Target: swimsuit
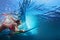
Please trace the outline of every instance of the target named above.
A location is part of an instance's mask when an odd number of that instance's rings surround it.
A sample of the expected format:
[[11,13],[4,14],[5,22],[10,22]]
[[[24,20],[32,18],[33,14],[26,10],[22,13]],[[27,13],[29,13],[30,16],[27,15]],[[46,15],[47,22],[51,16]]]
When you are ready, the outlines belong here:
[[14,25],[13,27],[14,22],[11,18],[11,16],[9,15],[5,15],[7,16],[3,15],[5,16],[4,23],[3,21],[2,25],[6,25],[9,29],[14,31]]

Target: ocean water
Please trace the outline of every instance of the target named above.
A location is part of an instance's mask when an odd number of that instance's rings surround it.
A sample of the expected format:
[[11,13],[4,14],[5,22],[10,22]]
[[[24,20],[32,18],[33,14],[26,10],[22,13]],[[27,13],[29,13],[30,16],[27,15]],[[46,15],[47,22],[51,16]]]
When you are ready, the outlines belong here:
[[[25,14],[25,18],[23,18],[23,20],[25,19],[25,22],[21,24],[19,27],[19,29],[27,30],[27,32],[26,33],[18,33],[18,34],[14,34],[15,35],[9,36],[10,30],[9,29],[4,30],[3,32],[0,33],[0,40],[59,40],[60,39],[60,8],[59,7],[60,7],[60,5],[59,5],[60,3],[59,3],[60,1],[59,0],[31,0],[31,2],[28,8],[28,6]],[[15,8],[12,7],[12,9],[11,10],[13,11]],[[14,1],[12,1],[12,4],[13,2],[15,3]],[[19,2],[19,0],[17,2]],[[15,7],[17,7],[17,5]],[[18,8],[16,8],[17,10]],[[8,31],[5,31],[8,30]],[[6,2],[6,3],[8,3]],[[10,3],[9,4],[10,5]],[[15,4],[14,4],[15,5]],[[11,7],[11,6],[10,6]],[[4,7],[3,8],[4,8]],[[12,10],[13,9],[13,10]],[[23,17],[23,16],[22,16]]]

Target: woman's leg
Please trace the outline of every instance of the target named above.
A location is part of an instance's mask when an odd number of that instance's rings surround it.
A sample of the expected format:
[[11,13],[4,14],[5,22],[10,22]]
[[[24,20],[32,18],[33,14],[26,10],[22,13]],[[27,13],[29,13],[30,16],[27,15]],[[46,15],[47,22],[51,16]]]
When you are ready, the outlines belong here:
[[1,26],[0,27],[0,32],[1,32],[8,27],[5,26],[3,25]]

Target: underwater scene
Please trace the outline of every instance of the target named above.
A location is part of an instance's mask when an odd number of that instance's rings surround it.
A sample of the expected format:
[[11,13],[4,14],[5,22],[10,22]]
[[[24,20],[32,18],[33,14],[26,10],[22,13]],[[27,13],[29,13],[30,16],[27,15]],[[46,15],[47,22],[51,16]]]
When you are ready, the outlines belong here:
[[0,40],[60,40],[60,13],[59,15],[60,11],[60,0],[0,0]]

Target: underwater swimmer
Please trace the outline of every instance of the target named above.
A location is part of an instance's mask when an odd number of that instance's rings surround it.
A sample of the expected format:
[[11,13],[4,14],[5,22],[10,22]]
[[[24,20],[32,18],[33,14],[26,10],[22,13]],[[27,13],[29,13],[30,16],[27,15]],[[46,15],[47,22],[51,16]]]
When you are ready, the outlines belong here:
[[8,28],[14,32],[24,32],[24,30],[19,30],[18,27],[21,23],[21,21],[20,20],[16,20],[10,15],[4,14],[5,18],[6,17],[3,23],[2,24],[1,26],[0,24],[0,32],[3,31],[3,30]]

